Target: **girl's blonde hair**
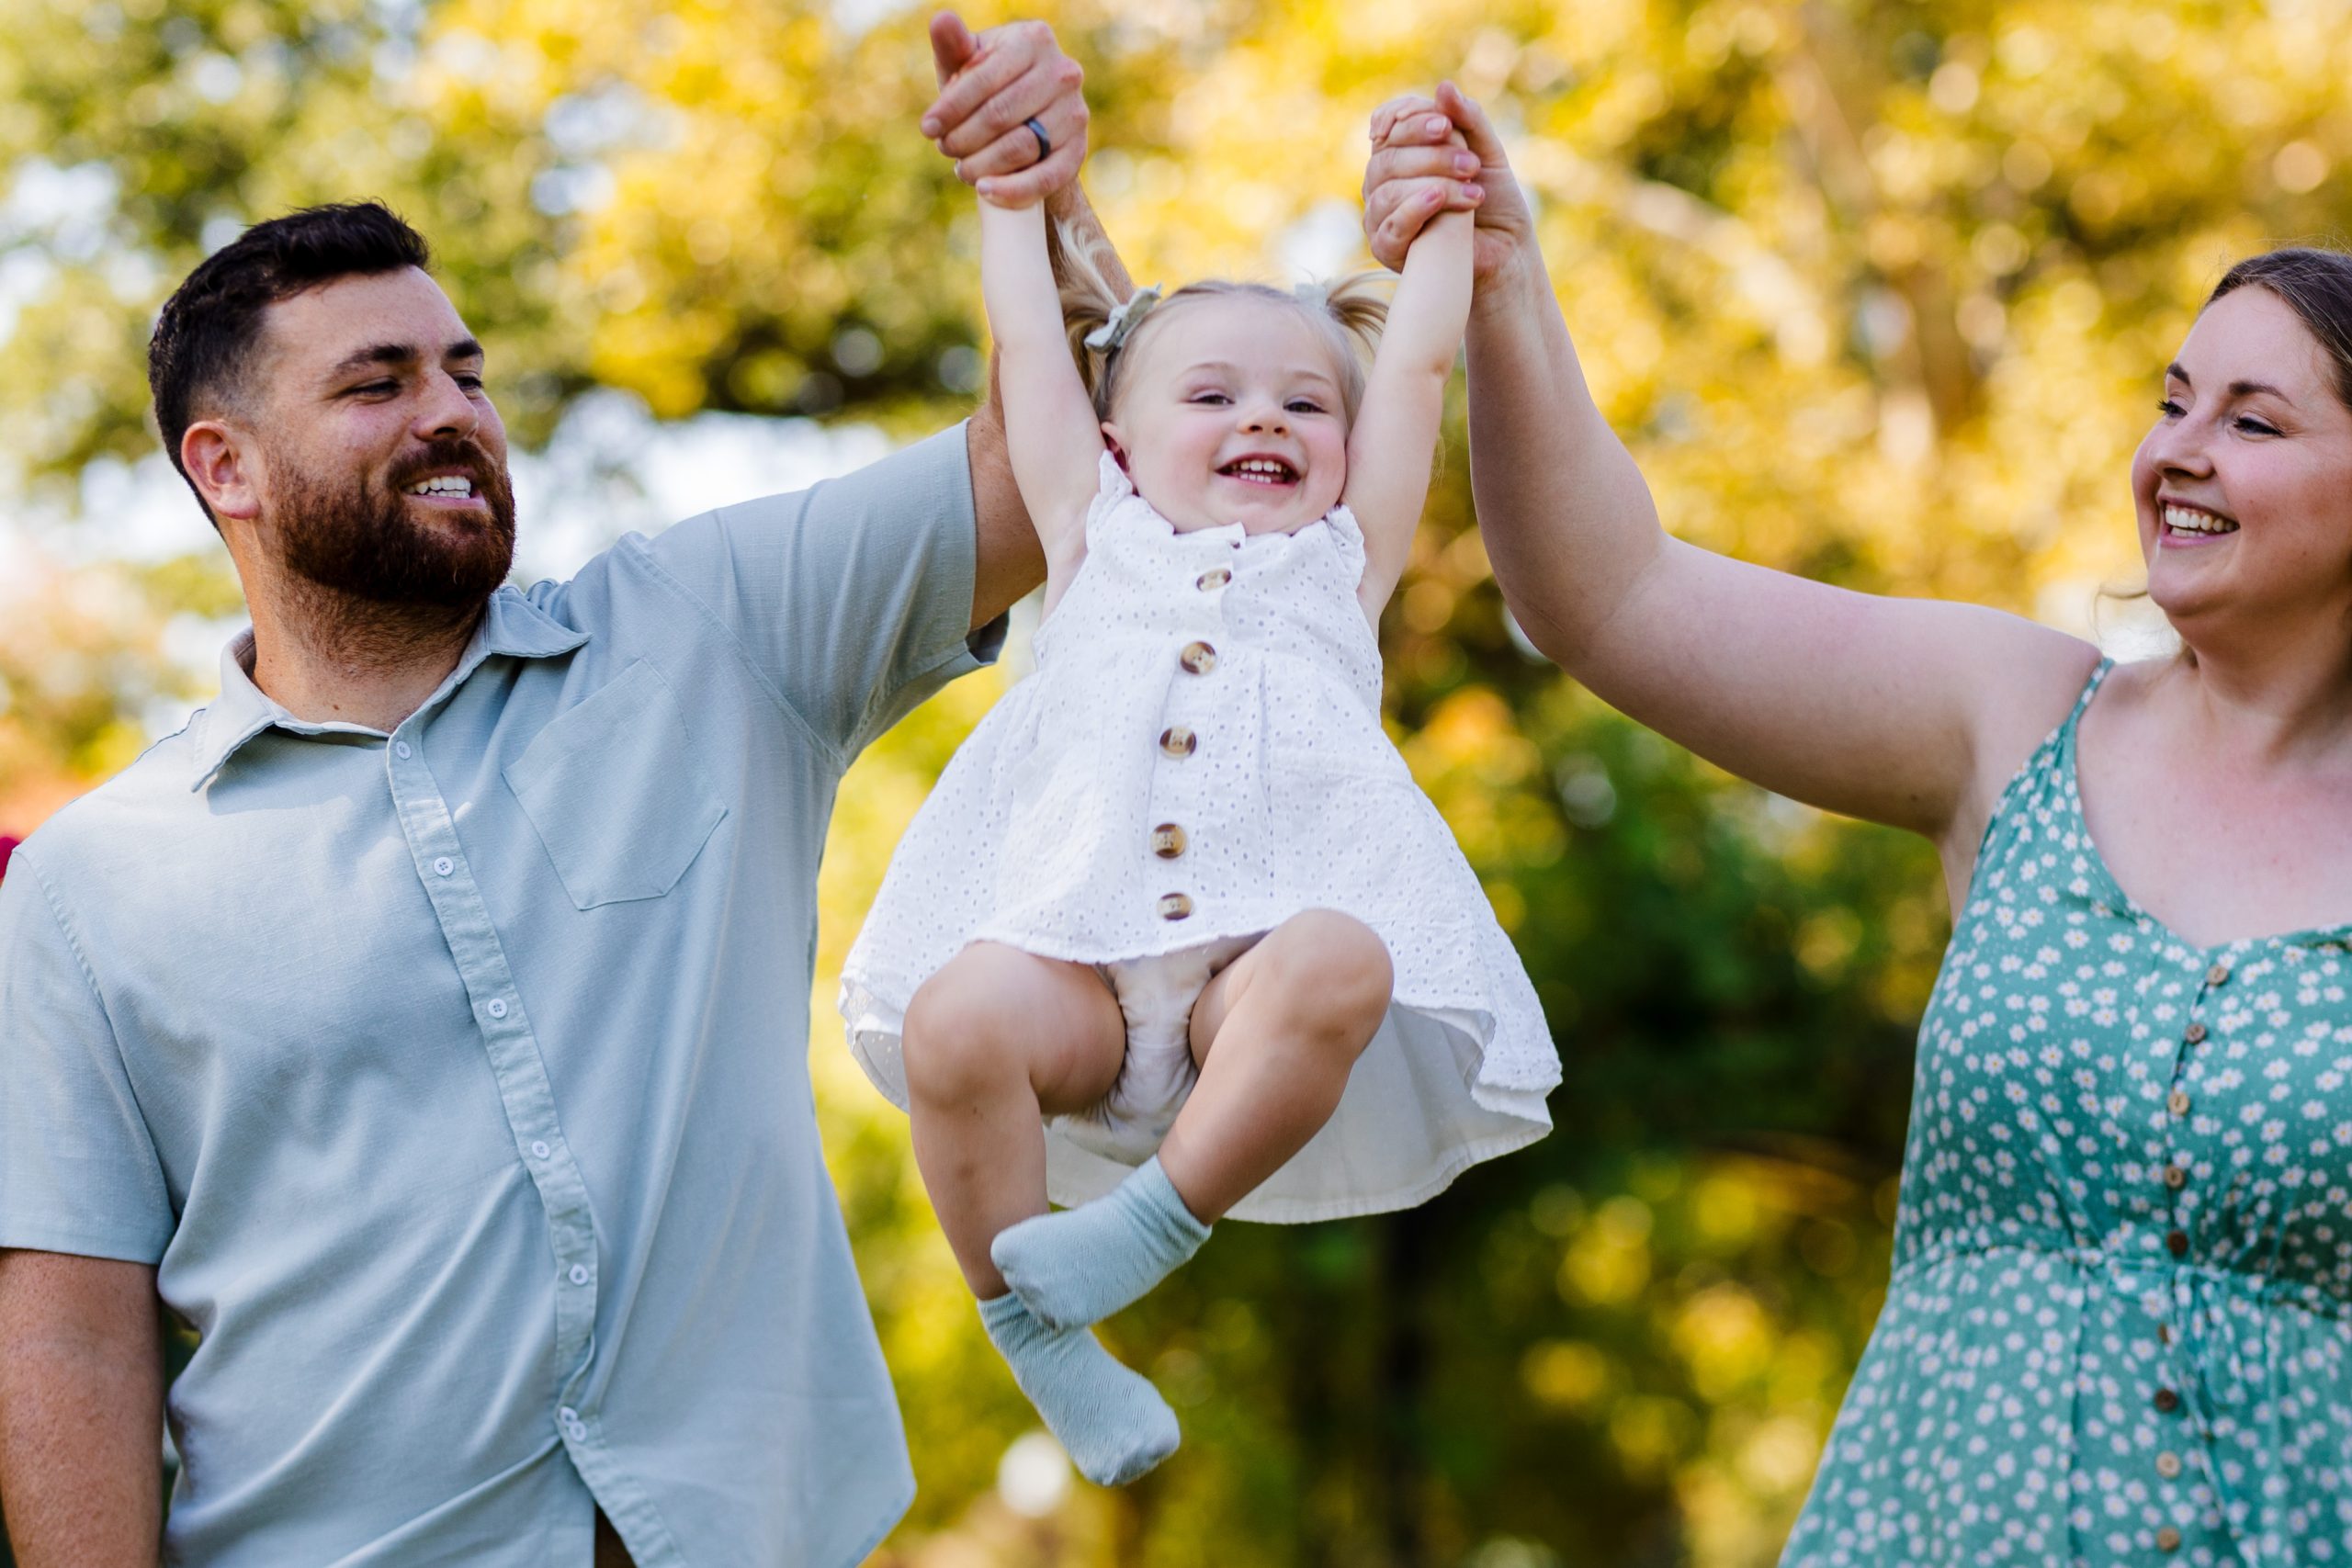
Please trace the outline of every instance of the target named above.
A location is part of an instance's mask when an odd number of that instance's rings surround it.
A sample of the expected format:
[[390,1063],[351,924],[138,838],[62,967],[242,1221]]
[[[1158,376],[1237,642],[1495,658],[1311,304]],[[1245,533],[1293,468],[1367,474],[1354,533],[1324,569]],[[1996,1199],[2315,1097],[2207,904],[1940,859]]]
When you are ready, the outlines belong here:
[[1388,306],[1385,274],[1372,270],[1351,274],[1329,285],[1306,285],[1291,291],[1259,283],[1212,279],[1185,285],[1151,307],[1117,344],[1104,349],[1088,345],[1086,336],[1107,323],[1120,300],[1095,258],[1095,242],[1057,220],[1048,230],[1055,243],[1060,301],[1072,353],[1099,419],[1108,420],[1121,382],[1123,365],[1132,362],[1136,349],[1173,312],[1188,303],[1215,298],[1241,298],[1286,306],[1300,312],[1331,349],[1340,372],[1344,418],[1351,426],[1362,400],[1369,365],[1385,327]]

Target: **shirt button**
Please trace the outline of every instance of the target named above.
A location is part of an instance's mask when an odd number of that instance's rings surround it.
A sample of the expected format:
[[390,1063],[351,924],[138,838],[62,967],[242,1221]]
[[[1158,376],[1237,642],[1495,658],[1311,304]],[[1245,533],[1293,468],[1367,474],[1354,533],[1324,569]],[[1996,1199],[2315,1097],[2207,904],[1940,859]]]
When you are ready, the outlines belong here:
[[581,1424],[577,1412],[568,1405],[560,1407],[557,1413],[557,1418],[560,1426],[570,1427]]
[[1196,579],[1196,587],[1203,592],[1214,592],[1229,584],[1232,574],[1228,569],[1216,568],[1203,573]]
[[488,1003],[485,1010],[489,1016],[494,1020],[505,1018],[508,1011],[508,1004],[502,998],[493,998]]
[[1180,857],[1187,848],[1187,838],[1181,826],[1171,823],[1164,823],[1153,828],[1150,843],[1154,853],[1161,859],[1172,859]]
[[2176,1453],[2166,1451],[2159,1454],[2155,1461],[2155,1467],[2161,1476],[2166,1479],[2177,1478],[2183,1468],[2181,1458]]
[[396,756],[402,760],[408,760],[413,754],[411,746],[406,741],[396,741],[393,748]]
[[446,878],[454,873],[455,863],[450,857],[443,856],[435,859],[433,863],[433,868],[436,874]]
[[2183,1231],[2175,1230],[2168,1233],[2165,1239],[2165,1244],[2168,1251],[2177,1258],[2185,1256],[2189,1248],[2189,1239]]
[[2175,1089],[2167,1097],[2167,1111],[2176,1117],[2185,1116],[2192,1106],[2191,1096],[2186,1090]]
[[2208,1036],[2208,1027],[2201,1021],[2193,1021],[2187,1028],[2184,1033],[2184,1039],[2188,1044],[2194,1045],[2202,1043]]
[[1180,920],[1189,917],[1193,911],[1193,903],[1188,897],[1181,893],[1171,893],[1162,897],[1158,902],[1158,911],[1162,919],[1170,921]]
[[2177,1409],[2180,1402],[2178,1394],[2171,1388],[2160,1388],[2155,1392],[2153,1401],[2154,1407],[2160,1413],[2170,1414]]
[[2177,1551],[2182,1543],[2181,1532],[2174,1527],[2166,1526],[2156,1531],[2155,1544],[2160,1551],[2170,1552]]
[[2219,987],[2226,983],[2231,976],[2231,968],[2224,963],[2216,963],[2210,967],[2205,976],[2206,984],[2210,987]]
[[2185,1187],[2188,1179],[2188,1172],[2182,1168],[2175,1165],[2166,1167],[2163,1173],[2163,1183],[2169,1189],[2177,1190]]
[[568,1278],[573,1285],[586,1285],[590,1277],[590,1272],[584,1265],[575,1264],[569,1270]]
[[1176,725],[1165,729],[1159,737],[1159,749],[1168,756],[1180,759],[1191,756],[1197,748],[1197,737],[1193,730],[1184,725]]
[[550,1145],[543,1140],[535,1140],[530,1145],[530,1152],[535,1158],[545,1160],[550,1156],[551,1152]]
[[1197,640],[1186,645],[1180,654],[1180,665],[1188,672],[1197,675],[1205,675],[1215,669],[1216,662],[1216,651],[1208,642]]

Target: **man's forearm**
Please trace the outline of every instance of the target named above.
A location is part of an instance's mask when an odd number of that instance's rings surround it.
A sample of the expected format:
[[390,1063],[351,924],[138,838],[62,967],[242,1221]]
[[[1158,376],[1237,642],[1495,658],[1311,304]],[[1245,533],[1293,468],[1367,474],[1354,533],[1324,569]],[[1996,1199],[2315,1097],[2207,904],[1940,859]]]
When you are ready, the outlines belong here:
[[161,1538],[160,1450],[164,1379],[151,1269],[135,1265],[34,1252],[0,1252],[0,1505],[19,1568],[119,1568],[158,1562]]
[[1486,547],[1513,612],[1539,648],[1568,666],[1586,631],[1604,621],[1656,553],[1663,538],[1645,481],[1590,394],[1540,254],[1530,249],[1521,262],[1481,283],[1467,326],[1468,416],[1474,499]]

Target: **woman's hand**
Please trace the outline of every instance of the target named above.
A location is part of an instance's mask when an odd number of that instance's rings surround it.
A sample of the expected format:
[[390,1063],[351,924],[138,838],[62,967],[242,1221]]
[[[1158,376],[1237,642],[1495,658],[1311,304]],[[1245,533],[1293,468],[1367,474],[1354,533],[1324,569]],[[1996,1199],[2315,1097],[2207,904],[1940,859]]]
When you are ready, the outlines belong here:
[[[1088,110],[1081,92],[1082,68],[1060,51],[1049,26],[1039,21],[1014,22],[974,35],[956,14],[943,11],[933,18],[930,32],[941,92],[922,118],[922,132],[955,161],[958,177],[977,188],[986,180],[985,197],[995,205],[1019,209],[1073,186],[1086,150]],[[1040,141],[1028,123],[1035,119],[1051,148],[1042,158]]]
[[1365,232],[1374,254],[1384,265],[1400,271],[1413,239],[1431,218],[1446,210],[1476,209],[1476,231],[1472,264],[1474,282],[1482,292],[1493,279],[1522,268],[1534,245],[1531,211],[1510,167],[1502,144],[1482,110],[1450,82],[1441,84],[1434,98],[1406,95],[1376,108],[1370,126],[1373,147],[1363,184]]

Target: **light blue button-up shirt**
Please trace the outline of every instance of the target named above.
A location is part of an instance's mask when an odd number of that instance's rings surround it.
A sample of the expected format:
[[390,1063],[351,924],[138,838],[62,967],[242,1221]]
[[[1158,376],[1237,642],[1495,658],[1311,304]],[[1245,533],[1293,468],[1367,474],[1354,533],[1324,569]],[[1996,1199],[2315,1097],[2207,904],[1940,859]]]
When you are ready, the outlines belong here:
[[806,1062],[818,863],[835,788],[853,753],[925,694],[993,653],[996,632],[967,638],[976,560],[973,505],[961,427],[845,479],[628,537],[569,582],[499,592],[457,670],[392,733],[298,720],[254,686],[249,637],[222,660],[222,695],[116,779],[57,814],[19,850],[0,889],[0,1245],[153,1262],[161,1296],[202,1335],[167,1412],[184,1463],[167,1525],[167,1561],[209,1565],[584,1565],[599,1505],[642,1567],[853,1564],[896,1522],[913,1495],[900,1424],[820,1150]]

